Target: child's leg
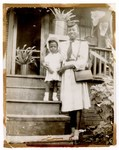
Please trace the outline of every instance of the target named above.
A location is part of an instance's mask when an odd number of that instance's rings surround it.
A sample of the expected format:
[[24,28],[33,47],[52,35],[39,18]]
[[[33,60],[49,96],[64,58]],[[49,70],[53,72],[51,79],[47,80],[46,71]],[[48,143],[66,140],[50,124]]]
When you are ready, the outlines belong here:
[[57,95],[58,85],[58,81],[53,81],[53,101],[58,101]]
[[48,92],[49,94],[50,88],[50,83],[51,85],[50,81],[47,81],[46,83],[45,92]]
[[50,81],[47,81],[46,83],[45,92],[43,100],[46,101],[50,100],[49,99],[49,95],[50,87]]
[[53,81],[53,92],[56,92],[57,94],[58,88],[58,81]]

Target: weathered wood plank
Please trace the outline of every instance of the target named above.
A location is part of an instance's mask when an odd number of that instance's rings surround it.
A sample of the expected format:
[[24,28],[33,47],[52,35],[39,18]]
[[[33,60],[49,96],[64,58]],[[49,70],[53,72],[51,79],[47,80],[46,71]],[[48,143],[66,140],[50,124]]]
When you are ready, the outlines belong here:
[[43,78],[39,76],[28,76],[30,77],[24,76],[8,76],[6,79],[7,84],[6,87],[13,87],[17,86],[15,87],[21,86],[26,87],[24,86],[29,87],[45,87],[44,76]]
[[96,75],[97,63],[97,59],[98,58],[94,57],[94,66],[93,71],[93,75]]
[[14,16],[14,20],[13,33],[13,44],[12,55],[11,53],[12,57],[12,68],[11,73],[14,74],[15,74],[15,65],[16,61],[15,63],[16,55],[16,50],[17,36],[17,19],[15,15]]
[[11,114],[24,115],[54,115],[52,114],[56,115],[56,114],[58,115],[60,111],[60,106],[61,102],[59,101],[60,102],[56,102],[50,101],[46,102],[38,100],[37,101],[33,100],[7,100],[6,108],[7,114]]
[[[104,63],[104,73],[106,76],[106,63]],[[104,55],[105,59],[107,59],[107,53],[106,51]]]
[[72,135],[44,135],[40,136],[31,136],[33,137],[29,136],[7,136],[6,138],[7,142],[12,143],[17,143],[32,142],[51,142],[60,141],[58,142],[62,141],[66,141],[70,142],[69,137]]
[[29,136],[40,135],[60,135],[65,133],[65,123],[68,122],[69,122],[69,117],[65,115],[8,115],[7,118],[8,118],[7,123],[7,135],[20,136],[25,135]]
[[7,74],[10,74],[11,73],[11,69],[12,65],[11,67],[12,61],[12,52],[13,48],[12,50],[13,46],[13,33],[14,19],[14,12],[11,10],[9,14],[9,18],[8,31],[8,37],[7,52]]
[[[49,15],[46,15],[45,17],[41,19],[41,45],[40,50],[41,48],[40,59],[40,65],[43,63],[44,59],[44,57],[46,54],[45,44],[49,34]],[[44,69],[42,66],[40,69],[40,75],[44,75]]]

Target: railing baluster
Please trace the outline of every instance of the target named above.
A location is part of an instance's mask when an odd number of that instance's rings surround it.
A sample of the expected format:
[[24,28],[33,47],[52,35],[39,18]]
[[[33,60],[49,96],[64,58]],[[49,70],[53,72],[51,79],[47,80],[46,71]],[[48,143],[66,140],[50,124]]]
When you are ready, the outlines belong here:
[[[99,74],[101,74],[102,67],[101,64],[102,66],[102,61],[100,59],[99,61]],[[99,51],[100,56],[101,55],[101,51]]]
[[94,69],[93,72],[95,76],[96,74],[96,69],[97,63],[97,59],[94,55]]
[[[106,75],[107,74],[106,71],[106,63],[104,63],[104,74]],[[105,59],[107,59],[107,52],[105,50],[104,55]]]
[[[103,59],[98,58],[94,56],[92,57],[94,57],[93,61],[92,72],[93,70],[93,75],[96,75],[97,73],[101,74],[104,73],[105,75],[109,75],[110,77],[111,73],[111,71],[108,67],[107,69],[107,64],[104,60],[103,62]],[[102,57],[106,59],[108,61],[110,60],[108,60],[111,56],[111,49],[102,48],[98,47],[93,47],[91,46],[89,47],[91,51],[93,51],[97,53]]]
[[[109,67],[109,76],[111,76],[111,71]],[[111,52],[109,52],[109,60],[111,57]]]

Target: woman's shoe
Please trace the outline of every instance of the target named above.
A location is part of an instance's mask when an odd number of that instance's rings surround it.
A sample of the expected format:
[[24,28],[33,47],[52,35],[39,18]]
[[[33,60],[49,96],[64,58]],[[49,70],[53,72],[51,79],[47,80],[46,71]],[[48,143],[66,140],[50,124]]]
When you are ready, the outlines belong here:
[[73,135],[74,137],[75,128],[73,126],[71,129],[71,133],[69,139],[70,140],[72,140]]
[[79,130],[75,130],[74,133],[74,134],[71,139],[75,141],[79,140]]
[[70,140],[72,140],[73,136],[74,138],[74,133],[71,133],[69,139]]

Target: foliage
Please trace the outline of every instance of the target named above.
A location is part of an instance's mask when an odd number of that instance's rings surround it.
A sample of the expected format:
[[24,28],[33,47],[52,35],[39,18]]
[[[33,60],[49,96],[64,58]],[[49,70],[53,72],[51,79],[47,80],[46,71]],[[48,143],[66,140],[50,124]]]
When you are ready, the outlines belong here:
[[75,17],[76,16],[72,14],[73,9],[72,9],[69,11],[65,13],[64,11],[65,11],[64,9],[61,13],[61,10],[58,8],[53,8],[55,9],[50,9],[54,15],[56,20],[63,21],[69,21],[70,19]]
[[93,105],[93,106],[96,112],[101,118],[99,124],[96,126],[89,126],[87,127],[85,132],[84,133],[80,133],[80,137],[79,142],[82,144],[87,144],[104,145],[112,145],[113,143],[113,130],[114,114],[113,110],[114,102],[114,86],[113,79],[109,77],[105,77],[104,79],[104,83],[92,86],[91,89],[91,97]]
[[20,65],[27,64],[35,63],[33,64],[37,65],[35,60],[33,56],[32,56],[35,46],[26,48],[27,45],[25,44],[21,50],[19,47],[18,47],[16,51],[16,63]]
[[113,79],[109,77],[105,77],[104,79],[104,83],[96,85],[91,87],[91,99],[96,112],[100,116],[102,121],[100,121],[99,126],[98,124],[94,130],[92,130],[93,138],[94,142],[96,143],[107,144],[112,144],[113,140],[112,139],[113,135],[113,131],[114,113],[114,86]]
[[91,99],[93,103],[94,106],[101,108],[103,108],[103,106],[107,106],[113,108],[114,102],[114,83],[112,78],[110,77],[104,77],[103,80],[104,78],[104,83],[92,86],[91,89]]

